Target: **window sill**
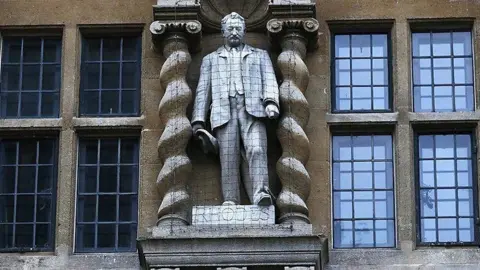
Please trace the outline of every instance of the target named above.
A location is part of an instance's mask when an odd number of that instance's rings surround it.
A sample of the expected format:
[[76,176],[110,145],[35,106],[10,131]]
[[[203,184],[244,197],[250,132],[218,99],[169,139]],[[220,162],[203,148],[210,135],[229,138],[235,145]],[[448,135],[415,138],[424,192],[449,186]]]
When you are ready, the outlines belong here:
[[62,125],[62,118],[30,118],[28,119],[0,119],[0,130],[10,130],[8,131],[15,130],[36,129],[41,130],[50,129],[48,130],[55,129],[61,129]]
[[451,122],[475,122],[480,120],[480,112],[408,112],[408,118],[411,122],[416,123],[429,122],[427,123],[442,122],[446,122],[444,121]]
[[95,129],[110,128],[130,128],[135,127],[139,128],[143,127],[144,123],[144,117],[143,115],[139,117],[74,117],[72,121],[74,128],[76,129],[97,128]]
[[332,113],[326,113],[326,119],[327,123],[331,125],[351,123],[352,124],[395,124],[398,120],[398,112],[394,112],[392,113],[344,113],[340,114]]

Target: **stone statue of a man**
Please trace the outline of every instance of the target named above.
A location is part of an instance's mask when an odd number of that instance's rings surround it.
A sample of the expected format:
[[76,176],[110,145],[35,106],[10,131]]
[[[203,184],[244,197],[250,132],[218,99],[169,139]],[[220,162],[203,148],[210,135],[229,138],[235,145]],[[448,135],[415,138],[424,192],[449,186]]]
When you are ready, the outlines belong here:
[[248,175],[243,175],[243,182],[251,202],[256,205],[271,205],[273,201],[268,185],[267,150],[267,136],[264,118],[276,119],[279,114],[279,91],[271,61],[267,52],[244,44],[245,28],[244,18],[234,12],[222,18],[222,32],[225,42],[223,46],[203,58],[193,111],[192,123],[194,134],[198,137],[204,129],[209,109],[211,109],[210,118],[211,127],[218,142],[221,167],[221,181],[224,200],[224,205],[240,204],[241,162],[242,156],[248,166]]

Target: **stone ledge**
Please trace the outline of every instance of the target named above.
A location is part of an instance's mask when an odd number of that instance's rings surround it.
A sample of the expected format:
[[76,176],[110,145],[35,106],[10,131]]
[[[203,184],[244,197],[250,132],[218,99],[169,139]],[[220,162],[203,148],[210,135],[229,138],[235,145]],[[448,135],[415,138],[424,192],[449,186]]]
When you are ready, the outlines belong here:
[[447,122],[475,122],[480,120],[480,112],[427,112],[423,113],[415,112],[408,112],[408,119],[413,123],[424,123]]
[[141,265],[143,269],[187,267],[228,267],[263,266],[314,266],[316,270],[323,269],[328,259],[328,248],[327,239],[313,235],[304,235],[302,236],[292,236],[278,237],[274,236],[234,237],[186,238],[154,238],[138,239],[137,245]]
[[61,118],[53,118],[49,119],[45,118],[37,119],[30,118],[32,119],[0,119],[0,130],[18,130],[33,129],[42,130],[61,129],[63,122]]
[[166,238],[171,239],[188,238],[186,239],[194,238],[198,239],[207,238],[250,237],[285,237],[298,236],[313,235],[312,224],[293,224],[291,225],[275,224],[273,225],[206,225],[184,226],[160,226],[149,229],[152,238]]
[[392,113],[326,113],[326,119],[327,123],[331,125],[340,124],[350,123],[359,124],[395,124],[398,120],[398,112]]
[[75,117],[71,120],[75,129],[96,128],[94,129],[111,128],[134,127],[142,128],[144,122],[144,117],[143,115],[139,117]]

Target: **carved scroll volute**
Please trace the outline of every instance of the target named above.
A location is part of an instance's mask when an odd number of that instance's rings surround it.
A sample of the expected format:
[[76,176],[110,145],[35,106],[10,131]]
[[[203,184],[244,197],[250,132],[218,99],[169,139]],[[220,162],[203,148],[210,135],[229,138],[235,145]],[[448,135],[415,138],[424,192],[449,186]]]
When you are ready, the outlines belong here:
[[310,154],[309,141],[304,130],[309,120],[309,105],[304,95],[309,81],[309,71],[304,61],[308,48],[315,48],[317,42],[318,22],[312,18],[303,19],[271,19],[266,25],[273,44],[280,44],[280,53],[277,62],[283,81],[280,87],[280,98],[282,113],[277,131],[277,135],[282,147],[283,153],[276,165],[277,173],[282,183],[282,189],[276,201],[280,211],[279,223],[309,223],[308,212],[306,201],[310,192],[310,177],[305,167]]
[[157,225],[184,225],[189,223],[190,196],[187,190],[187,181],[192,169],[191,162],[186,153],[186,148],[192,134],[191,126],[186,114],[186,109],[192,99],[192,92],[186,81],[186,73],[191,61],[190,51],[193,43],[197,47],[201,31],[201,24],[197,21],[192,20],[188,21],[172,21],[168,22],[156,21],[151,24],[150,29],[155,47],[162,52],[166,59],[160,71],[160,82],[165,91],[158,108],[159,117],[165,126],[164,130],[158,142],[157,148],[159,156],[163,162],[163,166],[157,178],[157,187],[164,193],[162,201],[158,211],[158,220]]

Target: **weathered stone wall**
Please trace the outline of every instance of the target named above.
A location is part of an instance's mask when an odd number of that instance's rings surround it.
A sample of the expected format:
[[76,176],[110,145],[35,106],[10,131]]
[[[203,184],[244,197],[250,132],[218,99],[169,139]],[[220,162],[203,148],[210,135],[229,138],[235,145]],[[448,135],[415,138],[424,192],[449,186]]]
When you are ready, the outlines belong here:
[[[480,113],[455,114],[447,113],[440,115],[426,113],[421,116],[412,112],[410,46],[410,21],[425,19],[441,21],[445,18],[453,18],[453,22],[463,18],[476,19],[480,18],[480,0],[317,0],[317,18],[320,23],[319,49],[308,55],[306,61],[311,75],[309,87],[306,94],[311,110],[310,121],[306,130],[311,146],[311,155],[307,166],[312,182],[312,190],[308,203],[310,218],[316,232],[331,237],[330,139],[332,127],[345,124],[374,126],[377,122],[390,125],[394,133],[395,161],[397,249],[389,250],[330,250],[330,269],[433,269],[437,264],[453,269],[477,269],[480,256],[479,248],[416,248],[413,159],[413,132],[410,124],[431,121],[476,122],[480,120]],[[23,269],[42,268],[59,269],[138,268],[137,254],[103,254],[73,255],[76,164],[76,132],[83,130],[104,130],[108,133],[113,130],[128,129],[137,130],[141,137],[138,236],[144,236],[157,220],[156,213],[161,202],[156,190],[155,182],[162,165],[155,149],[163,127],[157,114],[158,105],[163,94],[160,85],[159,72],[164,60],[161,53],[153,50],[148,27],[152,20],[152,7],[156,0],[2,0],[0,4],[0,32],[10,29],[21,31],[30,28],[44,29],[53,28],[61,29],[63,34],[61,108],[61,119],[35,120],[0,120],[0,134],[14,129],[33,130],[55,129],[59,131],[60,149],[59,153],[58,200],[54,253],[18,254],[0,254],[0,269]],[[330,107],[330,41],[329,22],[349,21],[353,27],[356,20],[369,20],[390,21],[393,59],[394,113],[355,115],[332,115]],[[132,25],[143,29],[142,78],[141,116],[132,118],[78,118],[78,97],[81,29],[100,24],[105,29],[122,25]],[[205,158],[198,150],[189,149],[194,167],[191,181],[204,190],[192,189],[192,198],[207,203],[219,203],[221,199],[218,187],[219,169],[214,160]],[[193,87],[196,83],[201,57],[216,48],[221,42],[220,35],[204,36],[202,52],[192,56],[192,65],[187,78]],[[264,33],[247,35],[247,40],[254,46],[265,48],[270,47]],[[477,34],[480,27],[478,20],[474,20],[472,29],[476,53],[480,50]],[[480,66],[480,58],[475,57],[475,66]],[[275,161],[279,153],[274,151],[271,156]],[[480,71],[476,69],[476,79]]]

